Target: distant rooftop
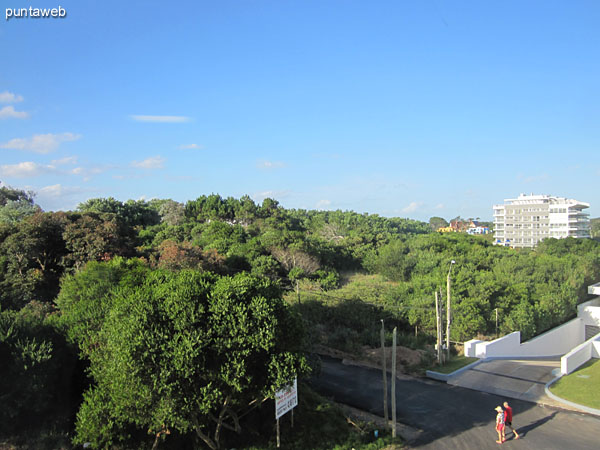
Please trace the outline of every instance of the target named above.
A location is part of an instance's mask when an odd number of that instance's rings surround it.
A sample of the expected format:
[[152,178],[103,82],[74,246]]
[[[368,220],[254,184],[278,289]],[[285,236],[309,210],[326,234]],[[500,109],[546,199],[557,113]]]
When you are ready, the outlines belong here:
[[504,199],[505,204],[532,204],[539,203],[562,204],[572,206],[579,206],[582,208],[589,208],[590,204],[586,202],[582,202],[574,199],[570,199],[563,197],[559,197],[543,194],[529,194],[529,195],[521,193],[516,199]]

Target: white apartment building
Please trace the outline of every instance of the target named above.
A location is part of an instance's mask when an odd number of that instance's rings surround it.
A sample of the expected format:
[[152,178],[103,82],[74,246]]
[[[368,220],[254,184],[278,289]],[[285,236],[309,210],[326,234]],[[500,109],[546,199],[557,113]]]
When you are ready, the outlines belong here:
[[583,212],[583,210],[590,207],[589,203],[565,198],[546,195],[529,195],[521,194],[515,199],[505,199],[503,205],[494,205],[494,244],[516,248],[527,247],[535,247],[537,243],[546,238],[564,238],[568,237],[583,238],[590,238],[590,225],[589,214]]

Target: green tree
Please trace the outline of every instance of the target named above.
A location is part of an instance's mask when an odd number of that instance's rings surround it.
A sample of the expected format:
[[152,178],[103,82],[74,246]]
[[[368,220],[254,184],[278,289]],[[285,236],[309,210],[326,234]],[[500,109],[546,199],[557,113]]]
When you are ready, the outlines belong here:
[[36,299],[44,301],[51,301],[58,292],[58,281],[63,272],[63,260],[67,252],[62,235],[65,224],[67,220],[64,213],[37,213],[8,228],[4,228],[4,239],[0,243],[0,285],[2,289],[0,296],[3,300],[3,305],[18,309],[31,300]]
[[65,345],[64,339],[46,318],[51,310],[50,305],[33,301],[19,311],[10,310],[0,311],[0,410],[0,433],[14,434],[23,429],[31,430],[51,423],[56,431],[56,426],[68,428],[67,417],[75,411],[69,409],[72,384],[73,370],[77,359],[76,354]]
[[114,213],[105,213],[88,212],[73,215],[72,222],[65,227],[63,236],[69,251],[67,261],[77,269],[81,268],[88,261],[106,260],[117,255],[130,256],[135,253],[129,233],[124,228]]
[[[97,447],[106,448],[126,439],[129,429],[148,430],[155,436],[155,443],[171,429],[183,434],[193,433],[211,449],[221,448],[223,430],[240,431],[239,417],[254,399],[273,396],[275,390],[308,370],[302,352],[302,332],[298,321],[292,316],[281,298],[277,287],[269,281],[242,274],[231,277],[219,277],[213,274],[184,270],[179,272],[155,271],[147,274],[138,286],[112,291],[108,302],[111,306],[97,333],[92,333],[94,345],[83,345],[82,349],[90,361],[90,372],[96,384],[86,395],[77,419],[77,443],[90,442]],[[58,303],[65,315],[70,315],[70,307],[82,302],[97,302],[92,298],[80,298],[79,302]],[[84,331],[84,342],[90,342],[88,333]]]
[[185,206],[181,203],[171,200],[167,200],[163,202],[159,209],[159,213],[161,217],[161,221],[171,226],[175,225],[179,225],[183,223],[185,219]]
[[591,237],[596,238],[600,238],[600,218],[595,218],[590,220],[591,236]]
[[448,226],[448,222],[444,219],[440,217],[434,216],[429,219],[429,225],[433,231],[437,231],[439,228],[446,227]]

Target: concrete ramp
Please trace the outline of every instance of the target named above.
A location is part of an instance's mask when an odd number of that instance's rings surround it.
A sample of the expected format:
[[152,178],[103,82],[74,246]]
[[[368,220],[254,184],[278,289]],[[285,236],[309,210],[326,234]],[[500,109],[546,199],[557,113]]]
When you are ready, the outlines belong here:
[[470,369],[449,378],[447,383],[453,385],[489,393],[551,406],[564,407],[564,405],[552,399],[545,394],[545,385],[555,377],[553,370],[560,369],[560,357],[544,359],[523,359],[507,360],[503,359],[483,361]]

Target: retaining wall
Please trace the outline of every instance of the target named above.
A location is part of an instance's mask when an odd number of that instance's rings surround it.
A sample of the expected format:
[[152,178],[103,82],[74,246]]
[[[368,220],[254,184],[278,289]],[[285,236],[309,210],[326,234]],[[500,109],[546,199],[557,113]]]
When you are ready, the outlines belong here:
[[576,347],[566,354],[561,359],[561,373],[565,375],[569,374],[588,361],[592,358],[598,358],[600,355],[600,334],[595,336]]

